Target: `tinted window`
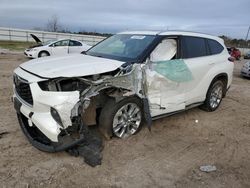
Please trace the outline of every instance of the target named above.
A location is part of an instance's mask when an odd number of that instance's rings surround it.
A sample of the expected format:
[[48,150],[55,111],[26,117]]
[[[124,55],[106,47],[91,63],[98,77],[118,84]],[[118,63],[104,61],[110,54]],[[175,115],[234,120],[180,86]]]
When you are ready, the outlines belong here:
[[207,54],[206,42],[204,38],[197,37],[193,37],[186,36],[182,37],[182,58],[190,58],[206,56]]
[[71,40],[69,43],[69,46],[82,46],[82,44],[80,42]]
[[222,52],[224,48],[223,47],[220,43],[214,40],[208,39],[208,43],[210,51],[210,53],[211,55],[218,54]]
[[68,46],[69,41],[67,40],[61,40],[63,41],[59,41],[55,43],[54,44],[55,48],[57,46]]

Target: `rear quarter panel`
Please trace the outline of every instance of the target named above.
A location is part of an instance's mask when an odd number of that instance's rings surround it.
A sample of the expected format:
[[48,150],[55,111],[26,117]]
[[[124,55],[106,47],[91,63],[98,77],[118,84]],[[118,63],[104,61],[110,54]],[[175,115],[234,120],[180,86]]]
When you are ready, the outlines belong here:
[[[201,71],[199,72],[193,72],[194,76],[194,79],[198,79],[196,81],[191,84],[193,85],[187,85],[187,91],[186,95],[187,99],[187,105],[198,102],[201,102],[205,100],[208,89],[214,78],[218,75],[222,74],[226,74],[228,78],[227,87],[227,88],[231,85],[232,81],[232,77],[233,73],[234,63],[229,61],[228,59],[229,55],[226,50],[226,47],[225,49],[222,53],[214,55],[207,56],[203,58],[200,58],[203,60],[201,61],[198,60],[199,63],[204,63],[204,67],[193,71]],[[194,68],[190,67],[191,71]]]

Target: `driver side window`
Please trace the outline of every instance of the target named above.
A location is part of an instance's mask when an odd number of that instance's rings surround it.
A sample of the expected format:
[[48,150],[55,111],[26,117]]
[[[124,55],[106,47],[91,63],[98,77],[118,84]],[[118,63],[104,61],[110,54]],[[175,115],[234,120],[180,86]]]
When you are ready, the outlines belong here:
[[177,50],[177,43],[176,39],[163,39],[156,47],[153,51],[150,56],[150,59],[152,62],[165,61],[171,60],[176,58]]

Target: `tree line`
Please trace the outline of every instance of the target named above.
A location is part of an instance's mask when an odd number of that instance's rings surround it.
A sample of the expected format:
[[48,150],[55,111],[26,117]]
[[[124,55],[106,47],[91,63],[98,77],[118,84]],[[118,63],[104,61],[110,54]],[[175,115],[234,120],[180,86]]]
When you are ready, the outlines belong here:
[[220,39],[221,37],[224,41],[226,46],[228,47],[232,47],[245,48],[250,48],[250,40],[238,39],[233,39],[224,35],[220,36]]
[[[108,33],[92,32],[84,31],[84,30],[77,32],[73,32],[69,29],[65,28],[60,24],[59,19],[57,15],[53,15],[48,21],[45,28],[46,31],[55,32],[69,33],[76,34],[91,35],[108,37],[113,35],[112,33]],[[225,45],[228,47],[248,48],[250,48],[250,40],[238,39],[234,39],[224,35],[218,37],[222,38],[225,42]],[[34,28],[38,30],[42,30],[44,29]]]

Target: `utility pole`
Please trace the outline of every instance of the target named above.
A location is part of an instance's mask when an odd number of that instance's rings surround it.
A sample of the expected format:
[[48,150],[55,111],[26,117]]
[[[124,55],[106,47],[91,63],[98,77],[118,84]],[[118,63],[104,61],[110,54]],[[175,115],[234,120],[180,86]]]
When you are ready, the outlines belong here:
[[250,29],[250,25],[247,32],[246,39],[245,39],[247,42],[249,33]]
[[[250,25],[248,28],[247,34],[245,40],[248,48],[248,43],[247,42],[250,29]],[[245,48],[247,47],[243,48],[243,53],[245,53]]]

